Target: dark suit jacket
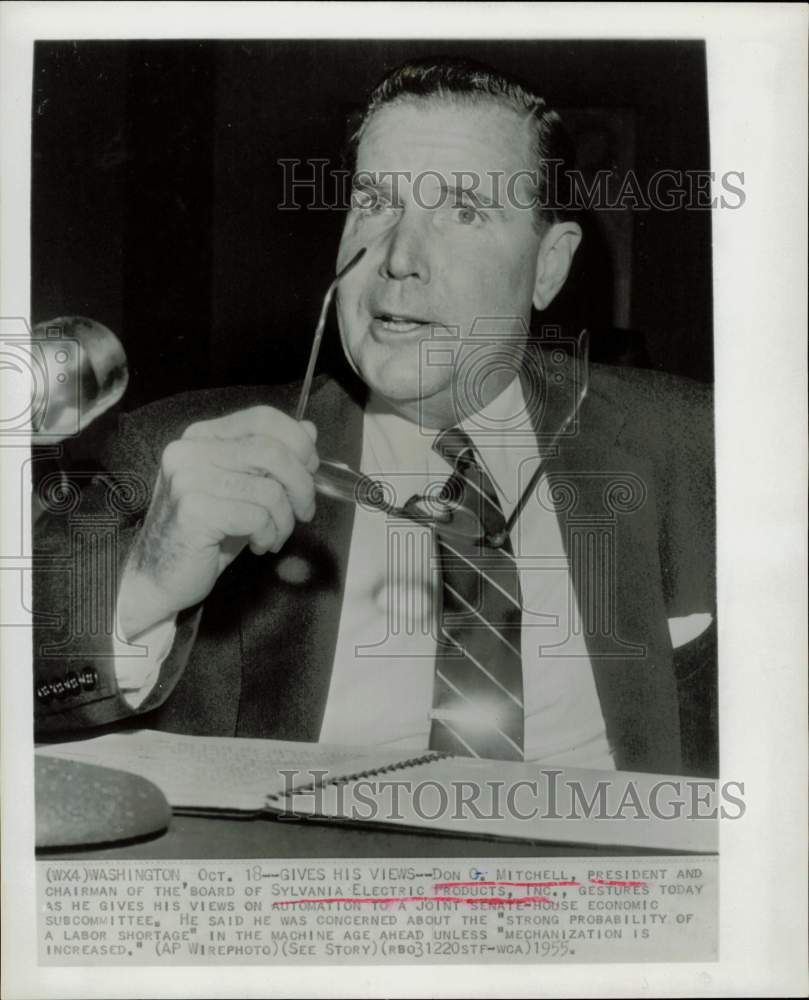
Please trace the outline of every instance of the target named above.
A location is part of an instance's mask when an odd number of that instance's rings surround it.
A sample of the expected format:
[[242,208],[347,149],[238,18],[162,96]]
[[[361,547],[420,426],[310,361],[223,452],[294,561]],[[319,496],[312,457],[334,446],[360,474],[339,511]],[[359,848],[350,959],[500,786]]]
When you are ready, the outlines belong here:
[[[177,637],[157,685],[134,718],[115,681],[109,632],[116,585],[115,574],[145,513],[163,448],[191,423],[262,403],[293,411],[298,387],[236,387],[174,396],[122,418],[120,432],[105,463],[112,477],[97,476],[69,511],[64,502],[38,523],[35,573],[37,728],[40,738],[115,722],[195,734],[256,736],[317,741],[323,716],[337,634],[354,507],[321,497],[312,524],[299,524],[281,554],[256,557],[246,550],[222,575],[204,606],[181,613]],[[716,661],[712,630],[674,652],[667,619],[714,610],[713,426],[710,393],[705,387],[657,373],[593,366],[590,391],[581,410],[578,431],[567,438],[547,464],[607,730],[620,768],[668,773],[712,774],[716,772]],[[317,382],[308,414],[319,428],[318,454],[358,465],[361,453],[362,397],[324,377]],[[570,396],[550,385],[542,427],[557,427]],[[291,555],[305,562],[305,573],[289,573]],[[595,567],[580,556],[588,550],[603,553]],[[605,580],[600,595],[592,589],[595,576]]]

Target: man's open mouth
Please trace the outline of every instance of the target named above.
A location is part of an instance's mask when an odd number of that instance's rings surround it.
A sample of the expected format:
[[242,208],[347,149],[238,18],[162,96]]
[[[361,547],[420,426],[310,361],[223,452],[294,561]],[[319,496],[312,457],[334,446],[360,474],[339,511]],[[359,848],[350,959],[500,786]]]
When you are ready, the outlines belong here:
[[396,333],[408,333],[430,323],[428,319],[406,315],[385,313],[385,311],[374,315],[375,322],[384,330]]

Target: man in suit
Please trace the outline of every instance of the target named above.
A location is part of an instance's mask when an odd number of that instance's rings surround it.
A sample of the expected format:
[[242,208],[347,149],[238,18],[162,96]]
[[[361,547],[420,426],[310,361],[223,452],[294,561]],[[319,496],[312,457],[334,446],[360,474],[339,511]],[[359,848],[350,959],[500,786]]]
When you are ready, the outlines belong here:
[[[571,422],[581,378],[577,357],[528,337],[532,309],[542,312],[564,284],[582,232],[561,210],[551,169],[559,124],[540,99],[494,71],[445,60],[402,66],[377,88],[355,137],[355,185],[337,260],[338,271],[364,247],[365,253],[339,285],[337,312],[344,350],[356,378],[318,381],[304,422],[292,419],[298,388],[240,388],[177,396],[125,419],[107,466],[150,487],[117,523],[119,564],[115,635],[86,637],[85,653],[65,662],[66,586],[49,572],[37,583],[37,608],[53,616],[38,638],[38,727],[42,734],[122,721],[196,733],[447,748],[476,753],[463,713],[477,721],[498,698],[519,709],[514,731],[500,707],[489,708],[497,731],[518,756],[543,762],[676,773],[711,773],[715,768],[715,660],[711,652],[714,572],[710,401],[699,387],[663,376],[593,367],[586,398]],[[401,507],[409,495],[463,480],[509,530],[480,543],[479,566],[441,537],[403,516],[397,528],[377,511],[315,493],[320,459],[335,459],[388,485]],[[64,516],[42,521],[41,555],[64,554],[72,530]],[[487,597],[479,604],[460,593],[448,551],[464,561]],[[466,604],[468,643],[455,640],[446,616],[448,592]],[[81,603],[98,600],[99,581],[85,575],[77,585]],[[454,459],[436,447],[446,431],[464,436]],[[423,557],[394,572],[401,563],[402,539]],[[92,491],[87,503],[109,514],[109,497]],[[391,620],[405,607],[411,611],[403,629]],[[486,612],[504,597],[512,609]]]

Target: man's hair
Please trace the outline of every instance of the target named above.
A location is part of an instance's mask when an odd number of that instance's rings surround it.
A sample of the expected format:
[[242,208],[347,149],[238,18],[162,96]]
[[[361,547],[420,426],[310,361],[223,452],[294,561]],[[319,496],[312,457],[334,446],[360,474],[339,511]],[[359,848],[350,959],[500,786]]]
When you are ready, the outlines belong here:
[[509,108],[525,120],[532,133],[532,163],[526,167],[537,178],[534,185],[535,221],[540,229],[565,217],[570,207],[567,179],[573,156],[572,145],[559,115],[547,107],[545,100],[516,79],[486,65],[466,58],[438,56],[408,61],[392,71],[374,89],[363,112],[353,118],[345,158],[348,169],[353,173],[359,144],[372,116],[385,106],[418,100],[472,103],[488,100]]

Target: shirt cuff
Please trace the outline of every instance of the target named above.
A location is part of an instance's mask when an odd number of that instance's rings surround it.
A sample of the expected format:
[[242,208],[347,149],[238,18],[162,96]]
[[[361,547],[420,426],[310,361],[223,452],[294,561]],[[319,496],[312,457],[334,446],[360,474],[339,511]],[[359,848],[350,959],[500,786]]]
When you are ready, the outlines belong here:
[[146,649],[145,655],[136,656],[117,653],[114,659],[115,676],[121,693],[131,708],[136,709],[140,706],[155,686],[159,677],[161,668],[173,645],[177,627],[175,618],[169,618],[151,627],[136,637],[128,648],[139,647]]

